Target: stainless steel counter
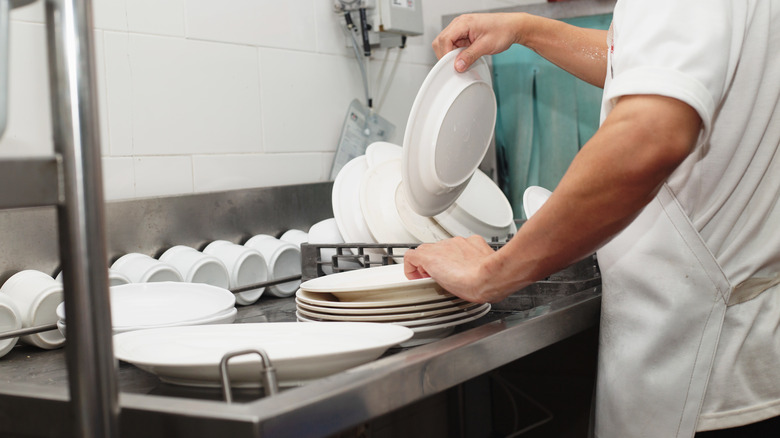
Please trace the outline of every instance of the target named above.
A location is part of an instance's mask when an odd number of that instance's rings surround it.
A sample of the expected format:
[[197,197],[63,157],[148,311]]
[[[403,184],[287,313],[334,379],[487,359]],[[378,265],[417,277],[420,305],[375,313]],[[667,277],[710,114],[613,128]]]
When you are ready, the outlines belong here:
[[[183,387],[163,383],[155,376],[125,363],[118,364],[118,376],[121,437],[160,437],[323,437],[354,427],[442,392],[597,325],[600,305],[600,281],[594,260],[583,260],[577,269],[568,269],[517,293],[495,306],[488,315],[458,328],[451,336],[423,346],[392,350],[374,362],[263,398],[260,390],[234,390],[235,404],[223,402],[220,390]],[[154,256],[176,243],[199,247],[215,238],[240,242],[257,233],[278,234],[289,228],[307,229],[312,223],[330,216],[330,183],[301,186],[268,188],[107,203],[108,233],[108,254],[111,259],[133,250]],[[68,376],[64,350],[46,351],[20,346],[0,360],[0,436],[70,437],[74,433],[74,414],[68,403]],[[5,246],[0,258],[0,281],[15,271],[32,268],[54,273],[58,264],[54,213],[51,208],[0,211],[0,241]],[[263,298],[256,305],[240,308],[237,322],[295,321],[294,299]]]
[[[600,305],[600,286],[595,286],[583,291],[561,296],[547,295],[548,302],[535,301],[526,294],[518,294],[499,304],[485,317],[460,327],[451,336],[423,346],[392,350],[376,361],[263,398],[259,390],[238,390],[234,395],[237,401],[232,404],[222,402],[219,390],[181,387],[160,382],[156,377],[125,363],[119,364],[120,403],[121,407],[120,428],[122,437],[207,437],[220,436],[243,437],[321,437],[333,434],[450,388],[597,325]],[[24,347],[17,348],[0,362],[0,435],[66,436],[72,430],[67,405],[67,374],[62,350],[45,352]],[[263,304],[241,308],[237,322],[294,321],[295,304],[293,298],[260,300]]]

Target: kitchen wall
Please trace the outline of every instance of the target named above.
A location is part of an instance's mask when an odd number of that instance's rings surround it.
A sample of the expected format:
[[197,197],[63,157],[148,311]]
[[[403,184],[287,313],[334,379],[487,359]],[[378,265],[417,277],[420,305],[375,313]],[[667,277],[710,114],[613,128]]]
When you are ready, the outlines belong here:
[[[101,142],[106,197],[110,200],[326,181],[350,100],[364,96],[360,71],[342,30],[343,19],[332,11],[333,0],[93,0],[95,50]],[[9,123],[0,145],[0,158],[49,155],[53,152],[47,71],[43,0],[11,12]],[[397,126],[393,141],[401,145],[406,119],[418,89],[436,59],[429,45],[441,28],[441,15],[535,3],[540,0],[418,0],[423,3],[425,34],[409,38],[407,48],[375,50],[369,70],[376,99],[387,91],[385,101],[374,101],[379,113]]]

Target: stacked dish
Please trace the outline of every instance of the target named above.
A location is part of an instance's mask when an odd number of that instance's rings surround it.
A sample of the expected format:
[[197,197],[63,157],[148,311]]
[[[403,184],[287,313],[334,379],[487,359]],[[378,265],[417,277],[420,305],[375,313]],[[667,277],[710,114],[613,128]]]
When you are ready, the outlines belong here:
[[423,242],[434,242],[456,236],[480,235],[488,241],[504,242],[516,232],[511,204],[498,186],[478,168],[491,142],[497,114],[495,96],[492,89],[490,71],[485,60],[481,58],[466,71],[458,74],[453,67],[459,49],[444,56],[433,68],[424,81],[415,99],[406,127],[403,147],[385,142],[376,142],[368,146],[365,154],[348,162],[337,175],[333,185],[332,202],[335,219],[342,236],[349,243],[413,244]]
[[[134,283],[110,287],[111,319],[114,334],[144,329],[181,326],[213,324],[228,324],[234,322],[237,312],[234,295],[226,289],[201,283],[156,282],[152,283]],[[64,336],[66,329],[66,319],[64,302],[55,309],[59,319],[57,325]]]
[[296,295],[297,317],[299,321],[314,322],[326,322],[330,321],[388,323],[407,327],[414,332],[414,336],[400,345],[404,347],[419,345],[434,341],[450,334],[457,326],[474,320],[486,314],[490,309],[490,303],[480,304],[467,302],[445,291],[431,278],[410,280],[405,277],[402,265],[389,265],[328,275],[304,282]]

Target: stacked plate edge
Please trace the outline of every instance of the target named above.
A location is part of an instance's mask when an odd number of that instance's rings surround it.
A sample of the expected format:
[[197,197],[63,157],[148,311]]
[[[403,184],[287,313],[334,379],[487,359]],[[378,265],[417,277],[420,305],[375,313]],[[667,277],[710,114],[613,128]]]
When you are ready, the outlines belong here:
[[296,316],[299,321],[312,322],[366,322],[395,324],[405,326],[414,331],[414,337],[401,344],[403,348],[432,342],[452,333],[457,325],[472,321],[486,314],[490,309],[490,305],[467,302],[447,292],[431,279],[408,280],[404,275],[403,265],[398,264],[358,270],[324,276],[303,283],[296,295]]

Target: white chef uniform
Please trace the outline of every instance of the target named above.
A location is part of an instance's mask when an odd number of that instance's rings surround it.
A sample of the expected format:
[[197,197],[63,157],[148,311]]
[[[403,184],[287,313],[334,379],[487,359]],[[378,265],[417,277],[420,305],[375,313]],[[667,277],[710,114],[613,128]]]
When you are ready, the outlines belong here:
[[780,194],[780,0],[618,0],[609,34],[609,62],[601,117],[605,117],[622,95],[658,94],[679,99],[697,110],[704,123],[696,149],[670,177],[657,196],[629,227],[598,252],[604,282],[595,429],[596,437],[692,437],[696,431],[734,427],[780,415]]

